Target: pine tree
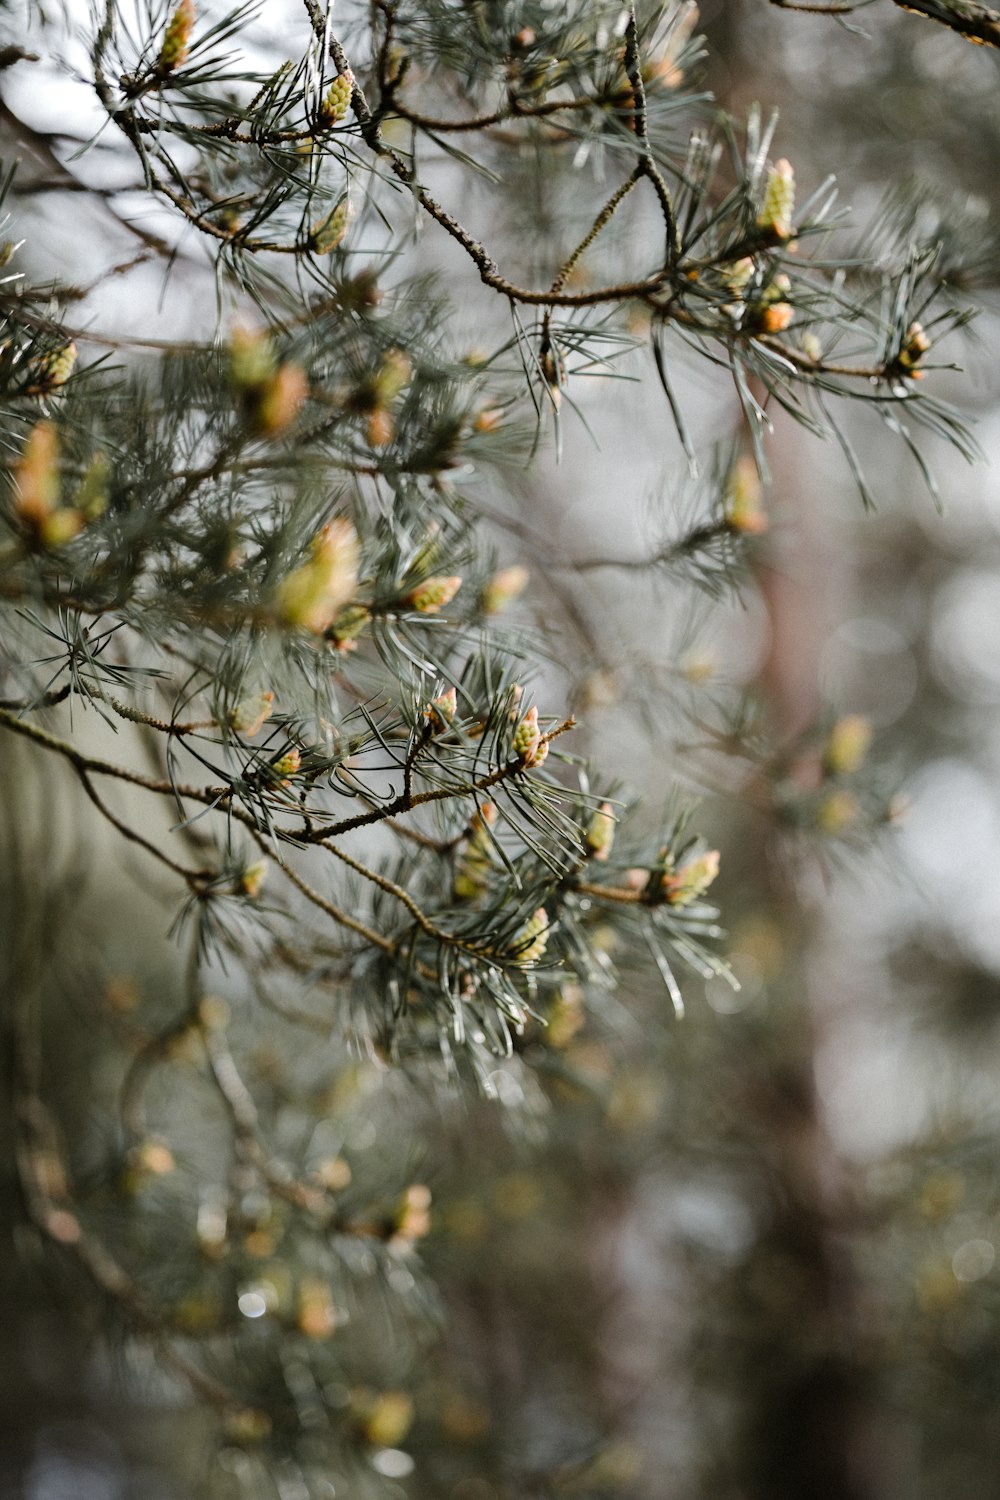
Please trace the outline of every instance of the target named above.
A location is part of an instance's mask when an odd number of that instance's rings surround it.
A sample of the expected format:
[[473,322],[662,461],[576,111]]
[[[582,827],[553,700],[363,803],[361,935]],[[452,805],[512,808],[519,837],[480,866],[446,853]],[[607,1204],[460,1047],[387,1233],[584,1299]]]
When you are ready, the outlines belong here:
[[[25,1217],[79,1304],[101,1308],[134,1363],[145,1353],[211,1415],[212,1494],[390,1496],[421,1454],[426,1474],[462,1484],[447,1448],[480,1431],[484,1407],[421,1366],[439,1335],[440,1297],[418,1249],[438,1220],[432,1121],[465,1095],[484,1094],[523,1120],[582,1086],[565,1050],[586,1017],[609,1032],[651,972],[662,986],[659,1026],[684,1015],[689,980],[735,985],[713,896],[721,862],[681,785],[662,787],[659,819],[634,803],[627,763],[595,764],[586,731],[601,646],[574,593],[591,575],[651,568],[717,601],[745,586],[767,521],[773,411],[839,446],[866,506],[874,499],[845,414],[861,408],[934,484],[921,444],[929,434],[973,459],[976,441],[925,375],[947,364],[973,308],[961,294],[957,255],[914,193],[862,229],[845,222],[833,182],[801,184],[775,118],[754,107],[738,122],[700,93],[696,6],[581,1],[302,7],[277,39],[269,8],[106,3],[82,29],[40,13],[1,58],[18,75],[43,68],[62,118],[46,130],[5,104],[5,126],[29,159],[5,170],[1,374],[5,451],[0,558],[4,692],[0,713],[21,820],[12,901],[23,898],[38,844],[59,852],[58,807],[87,805],[110,832],[93,870],[79,856],[44,876],[51,930],[12,945],[14,1120]],[[588,377],[657,382],[674,502],[654,557],[562,555],[519,502],[537,455],[586,443]],[[796,849],[864,844],[893,811],[857,715],[807,724],[779,741],[755,703],[718,693],[695,727],[712,751],[752,766],[748,787]],[[95,205],[133,246],[127,259],[86,279],[69,263],[50,279],[39,200]],[[123,881],[151,882],[178,962],[141,932],[94,951],[94,900],[116,900]],[[690,369],[724,371],[738,399],[738,423],[706,447],[685,413]],[[86,1016],[93,1109],[54,1082],[60,1037],[77,1009]],[[116,333],[124,286],[156,287],[175,329],[168,338]],[[555,1493],[560,1455],[535,1466],[493,1453],[515,1495]],[[998,20],[983,6],[908,6],[987,43]],[[611,1458],[582,1478],[580,1494],[616,1493],[630,1478]],[[538,1202],[513,1170],[504,1189],[512,1222]],[[28,775],[49,778],[35,806]]]

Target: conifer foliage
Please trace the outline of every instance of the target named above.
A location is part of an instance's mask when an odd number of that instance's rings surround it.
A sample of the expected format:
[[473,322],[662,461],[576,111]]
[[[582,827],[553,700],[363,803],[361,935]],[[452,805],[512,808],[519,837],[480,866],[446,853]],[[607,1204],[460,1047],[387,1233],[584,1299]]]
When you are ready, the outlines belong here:
[[[0,515],[0,729],[9,749],[58,765],[116,839],[120,862],[159,881],[183,964],[183,994],[143,996],[105,984],[103,1016],[119,1066],[116,1106],[80,1157],[66,1144],[46,1091],[37,996],[18,994],[16,1082],[20,1176],[31,1223],[132,1341],[142,1342],[210,1411],[247,1494],[279,1494],[291,1464],[303,1494],[330,1495],[330,1473],[348,1474],[346,1493],[379,1495],[407,1472],[414,1370],[438,1314],[415,1249],[432,1224],[432,1197],[404,1138],[365,1176],[345,1148],[367,1107],[351,1069],[367,1058],[428,1090],[495,1089],[498,1071],[539,1069],[571,1006],[619,1004],[612,949],[645,953],[680,1015],[686,975],[727,976],[713,887],[721,859],[678,809],[659,827],[632,815],[620,765],[602,772],[574,749],[574,716],[537,693],[537,668],[559,645],[529,623],[538,560],[485,521],[483,496],[502,493],[542,445],[587,441],[575,416],[581,383],[645,341],[679,459],[708,494],[706,514],[661,557],[717,596],[765,527],[769,409],[841,444],[866,500],[868,487],[840,413],[861,406],[919,461],[922,431],[945,436],[970,458],[974,441],[923,379],[969,312],[942,289],[938,248],[890,217],[859,248],[842,225],[834,183],[800,184],[772,118],[725,118],[698,91],[697,7],[687,1],[624,6],[604,0],[394,0],[289,9],[278,61],[270,6],[100,2],[80,25],[38,12],[2,62],[87,94],[100,113],[75,145],[7,119],[64,188],[93,193],[134,240],[135,264],[164,266],[163,299],[184,301],[185,279],[215,272],[216,325],[165,347],[73,315],[95,288],[33,277],[33,200],[15,163],[5,170],[0,366],[4,451]],[[728,371],[743,413],[737,452],[699,455],[687,431],[678,374],[699,359]],[[829,746],[823,795],[788,800],[789,821],[831,835],[830,788],[880,817],[883,802],[839,785],[860,766],[861,724]],[[111,156],[158,214],[126,213],[85,169]],[[768,763],[747,721],[713,730]],[[472,305],[493,343],[470,351],[461,316]],[[189,1134],[209,1099],[212,1150]]]

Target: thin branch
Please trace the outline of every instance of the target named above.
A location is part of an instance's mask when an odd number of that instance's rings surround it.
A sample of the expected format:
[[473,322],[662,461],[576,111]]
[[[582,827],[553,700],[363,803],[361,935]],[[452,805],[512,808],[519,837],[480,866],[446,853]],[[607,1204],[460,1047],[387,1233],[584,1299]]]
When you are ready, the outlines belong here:
[[[1000,48],[1000,12],[975,0],[892,0],[897,7],[935,22],[978,44]],[[826,3],[813,3],[809,0],[770,0],[771,5],[784,10],[821,15],[842,16],[852,14],[872,3],[874,0],[830,0]]]

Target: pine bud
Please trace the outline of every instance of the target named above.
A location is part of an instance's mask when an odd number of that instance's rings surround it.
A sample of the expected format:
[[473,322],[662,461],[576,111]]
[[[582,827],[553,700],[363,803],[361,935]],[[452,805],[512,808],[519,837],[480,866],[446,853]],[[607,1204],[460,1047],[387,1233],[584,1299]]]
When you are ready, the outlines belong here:
[[753,258],[744,257],[732,263],[725,277],[725,283],[728,289],[741,297],[751,279],[755,270]]
[[326,634],[332,640],[339,652],[346,653],[356,648],[356,640],[371,619],[371,612],[366,606],[358,604],[350,604],[340,610]]
[[816,364],[822,362],[823,352],[822,345],[818,337],[809,330],[800,334],[799,341],[803,353]]
[[326,1191],[334,1193],[343,1191],[352,1182],[352,1172],[349,1164],[343,1156],[323,1157],[316,1165],[315,1174]]
[[278,616],[285,625],[297,626],[318,634],[328,630],[342,607],[347,603],[356,589],[360,549],[356,532],[352,524],[344,518],[338,518],[323,527],[312,541],[309,559],[283,581],[277,592]]
[[795,182],[793,168],[787,159],[782,158],[770,168],[766,182],[763,204],[757,219],[758,228],[771,232],[776,240],[782,241],[790,239],[795,234],[792,220],[795,200]]
[[28,368],[28,384],[25,388],[25,393],[31,395],[45,395],[62,386],[68,381],[75,367],[78,352],[75,342],[71,341],[59,348],[32,360]]
[[249,408],[252,428],[258,436],[275,437],[287,428],[294,420],[305,401],[309,390],[307,377],[299,364],[287,363],[280,366],[273,376],[263,384]]
[[579,985],[570,983],[562,985],[548,1012],[545,1040],[549,1046],[560,1050],[566,1048],[584,1024],[583,993]]
[[731,470],[726,483],[723,499],[723,512],[726,525],[733,531],[741,534],[756,535],[765,532],[768,527],[768,517],[762,506],[763,491],[756,465],[750,457],[745,456],[738,461]]
[[72,507],[59,507],[43,520],[39,532],[39,540],[46,549],[57,550],[67,543],[81,531],[85,524],[85,518],[80,511]]
[[59,503],[58,442],[56,430],[53,424],[47,421],[40,421],[32,428],[15,471],[14,509],[20,520],[29,527],[36,530]]
[[98,519],[106,510],[108,502],[108,480],[110,472],[110,465],[106,456],[98,452],[90,462],[75,496],[74,502],[77,508],[88,521]]
[[611,804],[604,801],[592,814],[585,835],[585,844],[592,858],[600,862],[607,861],[611,853],[615,836],[616,822]]
[[700,898],[714,881],[718,873],[720,861],[719,852],[712,850],[694,858],[675,871],[662,876],[661,889],[668,903],[675,906],[686,906]]
[[397,397],[410,382],[413,374],[412,363],[406,354],[398,348],[392,348],[385,353],[375,376],[375,390],[377,405],[387,405]]
[[897,357],[897,364],[903,373],[913,379],[922,379],[925,372],[916,368],[931,346],[931,341],[920,323],[914,320],[907,330],[903,344]]
[[405,597],[405,602],[418,612],[425,614],[435,614],[450,603],[462,586],[462,579],[459,575],[429,577],[409,592]]
[[760,314],[760,326],[763,333],[774,334],[782,332],[789,327],[794,317],[794,308],[788,302],[776,302],[762,308]]
[[307,1337],[319,1340],[332,1336],[336,1326],[336,1311],[328,1282],[318,1277],[306,1277],[299,1285],[297,1327]]
[[237,325],[230,335],[228,352],[230,381],[235,391],[239,393],[250,392],[264,385],[276,372],[277,362],[270,339],[264,332]]
[[648,83],[657,83],[666,88],[678,87],[684,78],[684,70],[679,66],[678,59],[699,20],[699,7],[693,0],[689,0],[679,13],[668,40],[667,45],[659,58],[652,58],[642,68],[643,79]]
[[516,936],[512,945],[511,956],[519,966],[526,967],[538,962],[545,954],[549,936],[549,917],[544,907],[540,907],[522,927]]
[[497,810],[493,802],[485,802],[477,812],[470,823],[467,839],[456,867],[453,882],[453,894],[457,900],[474,900],[486,890],[492,862],[492,844],[489,830],[496,824]]
[[536,748],[540,736],[537,707],[532,706],[518,725],[513,738],[513,749],[518,756],[523,758],[529,754]]
[[845,716],[836,721],[829,733],[823,752],[824,769],[830,776],[851,775],[858,771],[863,763],[872,740],[872,731],[870,723],[864,716],[855,714]]
[[421,540],[409,559],[406,572],[425,574],[430,573],[442,559],[443,553],[441,527],[439,522],[432,520],[428,524]]
[[383,407],[377,407],[369,413],[366,423],[366,440],[369,446],[375,448],[388,446],[395,434],[395,424],[391,413]]
[[424,1184],[412,1184],[407,1188],[398,1202],[394,1222],[395,1237],[400,1240],[412,1242],[425,1237],[429,1233],[431,1225],[430,1212],[431,1192]]
[[564,377],[564,371],[559,360],[551,348],[546,346],[540,354],[539,367],[553,407],[557,413],[561,404],[561,387]]
[[525,767],[537,767],[543,763],[548,753],[548,742],[543,739],[539,725],[537,708],[533,704],[516,728],[513,739],[513,750]]
[[490,615],[498,613],[519,597],[527,585],[530,576],[528,570],[520,565],[513,565],[496,572],[485,584],[482,595],[482,608],[484,613]]
[[494,432],[502,425],[504,413],[499,407],[485,406],[477,412],[472,422],[473,430],[478,433],[488,434]]
[[453,723],[457,712],[457,689],[453,686],[431,700],[424,712],[425,716],[433,733],[441,733]]
[[835,788],[827,793],[820,802],[816,816],[817,826],[825,833],[831,836],[836,836],[847,831],[857,821],[860,809],[857,800],[851,792],[844,788]]
[[248,738],[255,736],[270,716],[274,700],[274,693],[268,690],[247,697],[235,705],[230,712],[229,722],[232,729]]
[[323,99],[319,109],[319,124],[327,130],[340,123],[346,116],[351,100],[353,84],[352,74],[348,72],[337,75]]
[[308,236],[307,248],[318,254],[330,253],[342,243],[353,216],[353,208],[349,196],[345,193],[328,214],[313,225]]
[[138,1173],[144,1176],[165,1176],[171,1174],[176,1168],[176,1161],[170,1148],[163,1142],[154,1138],[149,1138],[132,1149],[129,1154],[129,1165]]
[[79,532],[85,523],[85,517],[78,508],[61,506],[58,460],[58,441],[55,426],[43,420],[33,427],[14,472],[15,484],[13,502],[14,514],[36,545],[51,550],[59,548]]
[[489,848],[484,829],[495,826],[497,818],[497,807],[493,802],[487,801],[481,805],[473,820],[472,826],[474,837],[478,837],[483,848]]
[[161,75],[166,75],[183,64],[187,56],[195,17],[195,8],[192,0],[180,0],[168,23],[163,42],[156,64],[156,72]]
[[292,777],[299,771],[301,764],[301,752],[297,746],[293,746],[272,763],[271,770],[281,780],[283,785],[288,785],[288,778]]
[[274,437],[287,428],[301,409],[309,390],[306,374],[299,365],[291,362],[279,364],[270,340],[266,334],[257,330],[238,327],[231,333],[229,345],[229,373],[231,385],[239,397],[248,424],[256,436]]
[[364,1435],[368,1443],[377,1448],[394,1448],[403,1440],[413,1421],[414,1409],[412,1398],[403,1391],[388,1391],[381,1394],[372,1402],[366,1414],[363,1426]]

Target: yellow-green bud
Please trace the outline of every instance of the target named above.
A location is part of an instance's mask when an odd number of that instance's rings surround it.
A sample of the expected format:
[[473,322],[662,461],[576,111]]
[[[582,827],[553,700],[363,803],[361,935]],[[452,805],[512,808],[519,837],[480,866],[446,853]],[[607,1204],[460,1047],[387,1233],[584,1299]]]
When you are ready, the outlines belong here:
[[261,890],[267,875],[267,861],[262,859],[254,862],[246,867],[240,874],[237,884],[238,893],[250,899],[256,899]]
[[272,763],[271,771],[284,781],[297,773],[301,765],[301,753],[298,747],[293,746],[276,760]]
[[453,686],[431,700],[424,712],[432,731],[436,733],[441,732],[451,725],[456,717],[457,709],[457,689]]
[[[410,1185],[402,1195],[397,1206],[395,1221],[395,1233],[397,1238],[411,1242],[424,1237],[429,1233],[431,1225],[430,1215],[431,1195],[430,1189],[422,1184],[416,1183]],[[395,1434],[395,1441],[403,1435],[402,1431]]]
[[527,585],[530,576],[527,569],[520,565],[513,565],[496,572],[485,584],[482,595],[482,607],[485,614],[496,614],[519,597]]
[[264,691],[247,697],[236,704],[230,712],[229,718],[230,726],[237,732],[250,738],[256,735],[270,716],[274,700],[274,692]]
[[559,1049],[566,1048],[584,1024],[583,993],[579,985],[569,982],[560,988],[548,1012],[545,1039],[549,1046]]
[[311,227],[307,242],[308,248],[318,254],[330,253],[342,243],[353,216],[353,209],[349,196],[345,193],[330,212]]
[[543,763],[548,753],[548,742],[542,738],[541,731],[538,722],[538,709],[533,704],[516,728],[513,739],[513,750],[525,767],[537,767]]
[[293,421],[308,395],[309,385],[305,371],[293,361],[279,364],[269,337],[262,331],[237,327],[229,338],[229,374],[232,387],[239,396],[248,424],[256,435],[270,437],[278,435]]
[[374,377],[376,405],[386,406],[397,397],[412,379],[413,369],[411,361],[403,351],[397,348],[387,350]]
[[[412,1398],[403,1391],[387,1391],[379,1395],[371,1404],[365,1416],[363,1424],[364,1437],[371,1446],[379,1448],[394,1448],[403,1440],[413,1421],[414,1407]],[[415,1237],[403,1235],[404,1239]]]
[[15,483],[14,508],[20,521],[36,533],[59,504],[60,493],[58,459],[58,441],[55,426],[47,421],[40,421],[32,429],[14,472]]
[[762,506],[763,490],[756,465],[751,457],[745,456],[734,465],[727,479],[723,499],[723,513],[726,524],[734,532],[753,535],[764,533],[768,527],[768,517]]
[[269,337],[262,331],[239,326],[231,332],[229,343],[229,370],[231,383],[236,391],[242,393],[259,388],[273,376],[277,368],[277,360]]
[[298,1302],[297,1325],[301,1332],[311,1339],[325,1339],[331,1336],[336,1329],[337,1315],[336,1308],[332,1298],[329,1284],[323,1277],[308,1277],[301,1280],[298,1289]]
[[904,373],[915,379],[923,378],[923,372],[916,368],[931,346],[931,341],[920,323],[915,320],[908,328],[896,362]]
[[585,842],[592,858],[600,862],[606,861],[611,853],[615,836],[616,822],[611,804],[605,801],[593,812],[586,831]]
[[323,527],[313,540],[308,560],[283,581],[277,592],[278,616],[285,625],[301,627],[320,635],[328,630],[357,587],[360,546],[353,525],[344,518],[338,518]]
[[686,906],[700,898],[714,881],[719,871],[720,857],[719,852],[712,850],[690,860],[678,869],[663,876],[661,888],[668,903],[675,906]]
[[872,730],[869,721],[862,715],[853,714],[839,718],[831,729],[824,748],[823,757],[824,768],[829,775],[850,775],[859,770],[864,761],[872,740]]
[[323,128],[331,128],[344,119],[350,106],[353,84],[353,78],[349,71],[338,75],[333,81],[323,99],[319,109],[319,122]]
[[187,56],[195,17],[195,8],[192,0],[180,0],[168,23],[163,42],[156,64],[156,72],[164,76],[182,65]]
[[70,341],[61,347],[33,360],[29,367],[29,383],[26,388],[26,394],[44,395],[64,385],[69,379],[75,367],[78,352],[75,342]]
[[802,352],[810,359],[817,363],[821,362],[823,354],[822,344],[816,334],[810,331],[806,331],[800,334],[799,341]]
[[456,867],[453,883],[453,893],[457,900],[474,900],[486,889],[492,861],[492,844],[488,830],[494,826],[497,818],[497,807],[491,802],[485,802],[477,812],[470,823],[466,842]]
[[85,526],[86,516],[78,507],[61,505],[58,457],[57,431],[51,423],[42,420],[33,427],[14,472],[15,486],[13,505],[15,515],[36,545],[48,550],[56,550],[73,538]]
[[350,604],[339,611],[327,633],[340,652],[344,653],[355,649],[357,638],[371,619],[371,612],[366,606],[358,604]]
[[841,787],[832,789],[823,797],[817,810],[816,818],[818,827],[825,833],[831,836],[836,836],[844,832],[857,822],[860,810],[857,800],[852,793],[845,788]]
[[789,240],[794,233],[793,220],[795,197],[795,182],[793,169],[788,159],[782,158],[770,168],[766,182],[763,204],[757,219],[758,228],[770,231],[777,240]]
[[544,907],[540,907],[520,929],[513,942],[511,956],[519,966],[529,966],[539,961],[545,954],[549,936],[549,917]]
[[74,498],[75,505],[87,520],[94,520],[105,512],[108,501],[108,480],[110,472],[110,465],[106,455],[99,453],[94,456],[85,472],[79,488]]
[[443,607],[448,605],[460,589],[463,581],[459,575],[432,577],[419,584],[406,595],[406,602],[419,613],[436,614]]
[[146,1176],[167,1176],[176,1169],[176,1160],[170,1148],[163,1142],[155,1138],[149,1138],[135,1146],[129,1153],[129,1165],[136,1173]]
[[742,295],[754,272],[754,260],[748,256],[733,262],[726,276],[726,284],[728,288],[738,295]]
[[74,507],[59,507],[43,520],[39,529],[39,538],[43,547],[54,550],[63,546],[83,529],[86,517]]
[[248,403],[248,413],[253,430],[258,436],[275,437],[291,424],[303,405],[309,392],[308,378],[302,368],[294,363],[284,363],[259,389]]

